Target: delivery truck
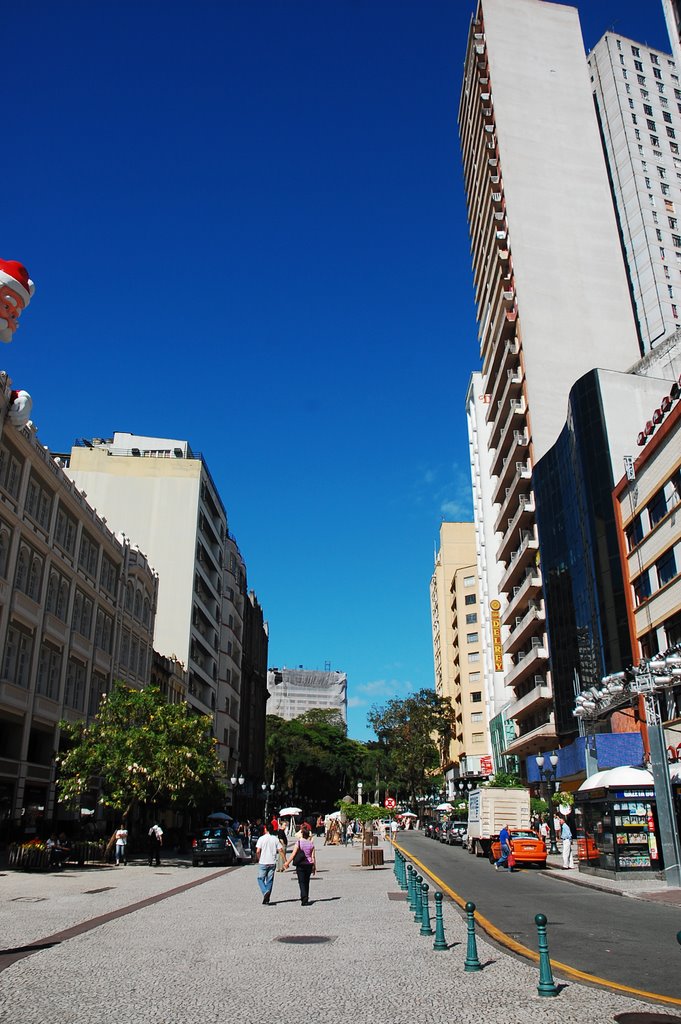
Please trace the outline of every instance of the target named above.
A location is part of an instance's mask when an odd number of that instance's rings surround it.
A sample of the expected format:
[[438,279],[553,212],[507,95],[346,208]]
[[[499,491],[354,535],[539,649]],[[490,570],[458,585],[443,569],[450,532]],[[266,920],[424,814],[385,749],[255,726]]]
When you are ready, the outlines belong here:
[[489,857],[492,841],[497,838],[504,825],[514,828],[528,828],[530,821],[530,798],[528,790],[491,787],[481,787],[470,792],[469,797],[467,844],[469,852],[481,856]]

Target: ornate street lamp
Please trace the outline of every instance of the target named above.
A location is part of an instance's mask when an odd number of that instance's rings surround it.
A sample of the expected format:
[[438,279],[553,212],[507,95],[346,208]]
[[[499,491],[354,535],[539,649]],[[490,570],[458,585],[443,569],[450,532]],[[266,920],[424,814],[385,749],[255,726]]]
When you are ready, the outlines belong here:
[[554,815],[551,797],[554,790],[554,785],[557,775],[558,756],[554,753],[549,756],[550,766],[544,767],[545,759],[543,755],[539,755],[535,758],[541,781],[541,788],[546,791],[547,796],[546,800],[549,810],[550,846],[549,853],[553,855],[558,854],[554,824]]
[[233,788],[232,798],[234,817],[237,818],[237,785],[242,788],[245,782],[245,778],[241,772],[238,776],[236,774],[231,776],[230,781]]
[[261,786],[265,799],[264,816],[265,820],[268,821],[268,811],[270,795],[274,791],[275,785],[274,780],[270,784],[263,782]]

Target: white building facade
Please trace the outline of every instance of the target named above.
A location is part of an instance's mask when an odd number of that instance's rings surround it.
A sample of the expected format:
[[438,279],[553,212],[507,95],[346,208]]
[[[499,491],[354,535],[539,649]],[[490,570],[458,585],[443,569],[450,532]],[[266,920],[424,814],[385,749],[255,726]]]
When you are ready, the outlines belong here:
[[470,28],[459,114],[481,356],[495,537],[492,556],[497,562],[506,665],[505,683],[515,694],[509,711],[518,733],[505,752],[525,757],[556,740],[545,619],[538,600],[542,583],[530,477],[534,463],[554,444],[564,424],[570,386],[594,365],[625,369],[639,359],[639,344],[576,9],[535,0],[481,0]]
[[644,355],[681,326],[681,82],[673,56],[612,33],[606,33],[589,54],[588,65],[607,159],[641,340],[641,350]]
[[301,667],[297,669],[274,668],[267,671],[267,686],[269,693],[267,704],[267,715],[274,715],[289,721],[307,712],[316,709],[337,711],[344,723],[347,723],[347,676],[345,672],[334,671],[306,670]]

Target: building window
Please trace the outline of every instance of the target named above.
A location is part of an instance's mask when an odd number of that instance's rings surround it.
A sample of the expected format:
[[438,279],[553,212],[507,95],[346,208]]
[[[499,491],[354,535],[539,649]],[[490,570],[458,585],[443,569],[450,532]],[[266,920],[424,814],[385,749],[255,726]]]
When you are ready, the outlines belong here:
[[466,643],[477,643],[480,635],[476,632],[466,633]]
[[653,111],[652,107],[648,104],[644,103],[643,106],[644,113],[648,116],[652,117],[653,115]]
[[471,735],[471,740],[473,744],[482,744],[484,741],[484,734],[481,732],[473,732]]
[[18,686],[28,687],[33,638],[31,634],[24,631],[11,624],[7,633],[3,671],[3,677]]
[[[647,119],[646,123],[647,123],[648,130],[652,132],[656,132],[656,124],[654,120],[648,119]],[[653,143],[654,146],[658,143]],[[651,141],[652,143],[652,138]]]
[[656,236],[658,241],[662,241],[662,233],[659,228],[657,229],[656,230]]
[[649,573],[646,569],[633,583],[633,587],[636,605],[641,605],[646,599],[650,597],[651,589]]
[[483,721],[483,712],[472,712],[470,716],[471,723],[479,723]]
[[36,687],[37,693],[52,700],[57,700],[59,693],[59,683],[63,652],[44,643],[41,647]]
[[477,613],[467,613],[465,617],[466,624],[473,624],[477,623],[478,618]]
[[649,56],[652,64],[656,65],[660,65],[659,64],[658,58],[656,54],[650,53]]
[[82,533],[78,563],[80,568],[92,577],[96,576],[99,547],[95,542],[87,533]]
[[10,529],[3,526],[0,530],[0,576],[6,579],[10,540]]
[[629,550],[631,550],[639,544],[643,539],[643,527],[641,517],[639,514],[626,529],[626,536]]
[[467,657],[469,663],[475,663],[480,661],[480,654],[479,650],[474,652],[470,652]]
[[667,551],[655,564],[658,578],[658,583],[659,587],[663,587],[677,575],[677,569],[675,556],[673,548]]
[[675,131],[674,129],[670,127],[666,127],[666,133],[668,137],[673,139],[676,138]]
[[662,75],[661,69],[653,67],[653,73],[656,79],[661,79]]
[[478,671],[473,671],[469,673],[469,683],[478,682],[480,681],[481,673]]
[[640,48],[632,45],[631,48],[632,55],[635,57],[640,57]]
[[469,587],[475,585],[475,576],[468,576],[464,578],[463,583],[464,587]]
[[476,602],[476,595],[466,595],[464,600],[466,605],[474,605]]
[[77,525],[74,519],[68,515],[64,509],[60,507],[57,512],[55,531],[55,541],[66,552],[73,555],[75,550],[75,545]]
[[643,65],[641,61],[635,59],[634,63],[635,69],[640,72],[644,71],[643,70]]
[[472,703],[482,703],[482,691],[471,691],[470,698]]
[[645,86],[646,82],[645,76],[641,75],[642,74],[637,74],[637,81],[639,85]]
[[31,476],[28,486],[25,505],[25,512],[40,526],[46,531],[49,527],[50,518],[53,499],[53,493],[44,488],[39,479]]
[[86,669],[84,664],[75,659],[69,659],[66,678],[66,682],[64,700],[65,706],[80,711],[84,711]]
[[667,505],[664,488],[660,488],[647,505],[651,529],[667,514]]
[[637,117],[638,116],[634,113],[631,114],[631,119],[633,124],[636,125],[638,124]]

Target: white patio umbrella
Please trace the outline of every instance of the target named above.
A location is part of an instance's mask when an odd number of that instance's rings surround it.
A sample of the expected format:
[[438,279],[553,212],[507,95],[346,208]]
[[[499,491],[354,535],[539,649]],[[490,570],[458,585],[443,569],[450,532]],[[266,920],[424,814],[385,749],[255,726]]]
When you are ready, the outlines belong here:
[[418,817],[417,814],[407,811],[406,812],[402,812],[399,816],[405,818],[405,817],[410,818],[414,818],[414,819]]
[[300,808],[292,807],[288,807],[280,810],[279,813],[279,817],[290,817],[302,814],[302,810]]
[[436,808],[437,811],[441,811],[450,812],[454,809],[452,805],[447,802],[439,804]]

